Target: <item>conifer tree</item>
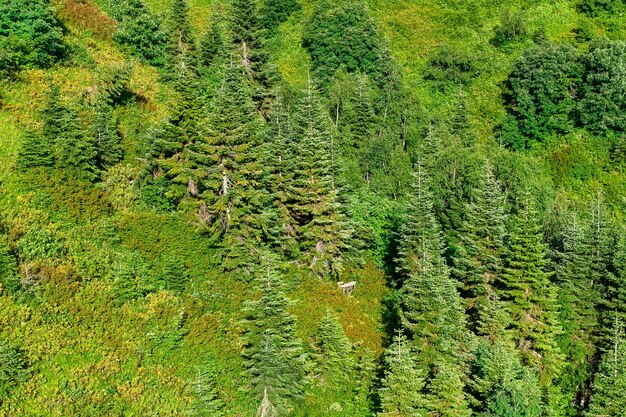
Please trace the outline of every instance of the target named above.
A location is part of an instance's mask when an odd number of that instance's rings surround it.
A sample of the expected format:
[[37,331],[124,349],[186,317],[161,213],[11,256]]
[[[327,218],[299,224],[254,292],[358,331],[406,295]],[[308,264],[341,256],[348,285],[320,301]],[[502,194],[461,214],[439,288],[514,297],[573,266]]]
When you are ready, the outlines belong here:
[[557,319],[557,292],[550,280],[547,268],[546,246],[543,242],[543,234],[537,218],[538,214],[528,192],[523,195],[522,206],[513,221],[513,228],[510,234],[505,272],[499,278],[502,287],[501,292],[511,319],[513,340],[520,349],[525,363],[539,369],[545,381],[549,381],[562,369],[563,359],[557,344],[557,337],[560,331]]
[[195,50],[195,43],[192,34],[191,26],[188,17],[189,11],[189,7],[186,0],[174,0],[170,12],[167,24],[169,33],[171,46],[175,59],[175,63],[178,68],[195,67],[195,62],[193,62],[193,57]]
[[282,282],[273,266],[275,259],[264,256],[261,267],[258,271],[256,281],[260,295],[258,299],[245,302],[245,344],[243,352],[252,391],[259,400],[268,394],[270,402],[278,407],[286,405],[289,401],[301,397],[304,386],[305,353],[296,333],[296,318],[288,312],[290,301],[284,293]]
[[0,401],[4,397],[17,385],[25,381],[28,377],[28,371],[23,353],[21,352],[5,340],[0,340]]
[[183,156],[184,165],[180,172],[178,182],[182,178],[187,185],[188,192],[200,220],[205,223],[211,236],[224,249],[222,265],[226,270],[248,263],[255,255],[265,229],[260,214],[268,194],[260,187],[261,174],[259,142],[262,126],[249,92],[241,67],[231,63],[225,72],[223,81],[211,105],[209,115],[200,137],[188,145]]
[[563,235],[563,245],[562,252],[558,254],[558,263],[555,268],[555,279],[559,287],[558,297],[559,311],[559,322],[564,331],[558,338],[560,348],[565,357],[565,366],[558,383],[570,396],[570,403],[569,408],[573,410],[587,403],[589,395],[588,383],[593,371],[592,363],[595,350],[592,337],[597,327],[597,316],[595,306],[596,300],[596,294],[592,286],[590,262],[592,248],[588,241],[588,230],[582,226],[575,216],[569,216]]
[[301,9],[301,6],[297,0],[262,0],[259,8],[261,25],[266,30],[273,31],[282,23],[288,20],[289,16],[293,13]]
[[189,274],[183,260],[177,256],[168,256],[166,260],[162,275],[160,277],[163,284],[166,289],[178,292],[182,292],[185,288],[189,280]]
[[5,288],[11,293],[13,293],[19,289],[20,285],[17,262],[15,257],[11,251],[5,236],[0,232],[0,282],[4,288]]
[[93,128],[93,132],[96,151],[96,164],[101,169],[108,169],[116,163],[120,161],[123,155],[123,150],[120,135],[117,126],[117,121],[112,107],[101,101],[96,107]]
[[305,260],[313,271],[322,276],[332,273],[336,275],[341,271],[342,253],[347,249],[351,232],[342,212],[334,170],[332,139],[328,120],[317,94],[309,80],[309,86],[297,105],[294,120],[294,140],[290,147],[291,153],[290,169],[293,174],[288,185],[286,206],[296,223],[296,235]]
[[216,386],[215,377],[213,370],[205,366],[198,369],[196,376],[192,383],[192,391],[195,397],[189,415],[203,417],[221,417],[224,415],[223,411],[224,405],[223,401],[219,398],[219,393]]
[[224,36],[220,27],[218,17],[213,15],[208,29],[200,39],[199,43],[198,62],[199,67],[203,68],[207,68],[214,64],[217,58],[225,52],[225,41]]
[[605,353],[593,383],[593,395],[585,417],[622,416],[626,407],[626,397],[624,394],[626,391],[626,342],[622,323],[617,316],[613,326],[613,334],[610,347]]
[[17,166],[22,170],[37,167],[49,167],[54,165],[54,154],[53,149],[47,137],[36,132],[30,131],[25,133],[22,145],[18,155]]
[[97,151],[95,138],[85,132],[82,127],[77,113],[72,109],[66,107],[60,120],[60,125],[63,131],[55,138],[56,150],[56,165],[85,179],[90,180],[95,179],[98,173],[97,160]]
[[489,164],[486,163],[484,176],[479,186],[474,191],[474,199],[466,204],[464,217],[459,234],[458,250],[455,254],[453,273],[461,288],[461,294],[465,300],[467,314],[470,328],[475,334],[487,336],[493,339],[502,336],[509,320],[504,314],[495,286],[496,279],[503,273],[504,240],[505,232],[504,223],[505,219],[503,194]]
[[400,331],[394,338],[393,342],[385,351],[385,372],[379,393],[382,411],[377,415],[387,417],[424,417],[428,415],[427,396],[423,394],[425,382],[425,372],[418,365],[405,336]]

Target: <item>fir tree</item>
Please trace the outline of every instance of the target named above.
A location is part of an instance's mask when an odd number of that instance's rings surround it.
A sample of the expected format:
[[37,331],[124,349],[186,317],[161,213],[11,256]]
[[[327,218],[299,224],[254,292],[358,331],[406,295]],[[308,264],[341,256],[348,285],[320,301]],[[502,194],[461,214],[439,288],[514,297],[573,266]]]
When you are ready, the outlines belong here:
[[166,289],[177,292],[182,292],[185,288],[189,280],[189,274],[183,260],[177,256],[169,256],[166,260],[162,275],[160,277],[163,284]]
[[557,319],[556,289],[550,281],[547,267],[546,246],[543,242],[543,234],[537,218],[538,214],[527,191],[523,197],[523,204],[513,221],[513,228],[510,234],[505,272],[500,275],[501,292],[511,319],[513,340],[520,349],[525,363],[539,369],[544,380],[548,381],[559,373],[563,364],[562,357],[556,341],[560,331]]
[[404,334],[400,332],[394,338],[393,343],[386,349],[385,358],[385,372],[379,393],[382,411],[377,415],[388,417],[402,417],[406,416],[417,417],[427,416],[428,410],[427,404],[428,398],[423,393],[425,378],[424,372],[419,367]]
[[563,235],[563,249],[558,255],[555,278],[559,288],[558,298],[559,310],[559,321],[564,331],[559,337],[559,346],[566,359],[563,371],[558,383],[571,397],[569,408],[573,410],[588,402],[589,394],[588,383],[593,371],[592,365],[595,349],[592,339],[594,332],[597,327],[597,316],[595,306],[597,295],[592,286],[590,262],[592,248],[588,241],[588,230],[582,226],[575,216],[569,216]]
[[260,186],[261,174],[259,142],[262,126],[249,94],[249,90],[239,66],[232,64],[225,71],[224,78],[211,107],[202,136],[188,145],[183,156],[184,167],[179,170],[182,174],[191,198],[194,202],[199,219],[207,225],[210,235],[224,249],[223,268],[229,269],[249,263],[255,255],[265,229],[260,214],[268,196]]
[[19,384],[25,381],[28,377],[28,371],[23,353],[7,342],[3,340],[0,343],[0,401],[4,397],[9,394],[10,390]]
[[169,19],[167,23],[171,45],[176,61],[177,68],[195,67],[195,63],[192,58],[195,52],[195,45],[188,17],[189,11],[189,7],[186,0],[175,0],[170,10]]
[[96,151],[96,163],[99,168],[104,170],[109,168],[122,159],[123,151],[120,135],[117,126],[117,120],[113,112],[113,108],[102,102],[97,105],[95,112],[95,116],[93,126],[93,132]]
[[220,55],[224,54],[225,44],[224,36],[220,27],[218,17],[214,14],[211,18],[210,26],[203,36],[200,38],[198,56],[198,63],[200,68],[208,68],[213,64]]
[[296,334],[296,318],[287,311],[290,303],[283,290],[282,282],[272,264],[274,259],[264,258],[256,280],[260,294],[258,299],[246,302],[245,309],[245,344],[243,352],[251,388],[257,398],[261,399],[268,394],[270,402],[276,406],[284,406],[291,400],[298,398],[302,395],[304,383],[304,369],[305,357],[303,348]]
[[22,146],[18,155],[17,165],[19,169],[24,170],[36,167],[49,167],[54,165],[54,156],[53,149],[47,137],[36,132],[28,131],[24,136]]
[[73,109],[67,108],[64,112],[60,121],[63,131],[55,138],[56,148],[56,165],[85,179],[90,180],[95,179],[98,173],[97,160],[97,151],[95,138],[85,132],[82,127],[78,115]]
[[224,403],[220,398],[218,390],[216,386],[216,378],[213,370],[205,366],[197,369],[197,373],[192,383],[192,391],[195,397],[190,410],[190,415],[204,417],[221,417],[225,414],[223,413]]
[[489,164],[486,164],[484,176],[479,187],[475,189],[473,201],[466,204],[464,217],[459,234],[458,250],[455,254],[453,273],[461,288],[461,294],[465,300],[470,329],[477,334],[497,338],[502,336],[509,320],[503,313],[501,302],[495,288],[496,279],[503,273],[504,239],[505,233],[504,222],[505,218],[503,194]]
[[260,19],[260,23],[263,28],[269,31],[273,31],[282,23],[288,20],[289,16],[293,13],[300,10],[301,6],[297,0],[262,0],[259,10]]
[[342,212],[334,172],[334,166],[332,140],[329,123],[317,94],[309,81],[309,87],[297,104],[294,122],[294,140],[290,146],[291,156],[289,163],[292,176],[288,184],[286,205],[292,218],[296,221],[295,231],[305,260],[313,271],[322,276],[332,273],[336,275],[340,273],[342,262],[342,253],[347,249],[351,231]]
[[626,407],[626,397],[624,394],[626,391],[626,342],[621,321],[616,316],[613,328],[613,334],[610,349],[606,351],[594,380],[593,387],[593,395],[590,402],[589,409],[585,415],[587,417],[622,416]]
[[5,236],[0,233],[0,282],[4,288],[5,288],[12,294],[20,288],[20,282],[18,272],[18,267],[16,259],[10,249]]

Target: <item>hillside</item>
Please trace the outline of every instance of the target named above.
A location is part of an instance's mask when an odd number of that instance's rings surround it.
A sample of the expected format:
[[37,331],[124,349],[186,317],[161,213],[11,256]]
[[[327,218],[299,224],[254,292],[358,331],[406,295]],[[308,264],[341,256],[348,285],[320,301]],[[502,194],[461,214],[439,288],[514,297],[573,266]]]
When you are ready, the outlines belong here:
[[[0,0],[0,416],[339,416],[518,417],[621,416],[626,414],[626,345],[623,327],[626,316],[626,21],[624,0],[525,1],[339,0]],[[346,295],[337,284],[355,281],[354,292]]]

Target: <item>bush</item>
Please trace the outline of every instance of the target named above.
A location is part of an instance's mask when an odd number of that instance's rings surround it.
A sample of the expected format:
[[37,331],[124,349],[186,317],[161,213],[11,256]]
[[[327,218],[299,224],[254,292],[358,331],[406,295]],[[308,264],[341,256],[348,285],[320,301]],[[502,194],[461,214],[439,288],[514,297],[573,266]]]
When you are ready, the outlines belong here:
[[453,47],[449,46],[444,46],[438,50],[430,57],[427,68],[424,75],[425,79],[433,81],[439,90],[444,90],[448,85],[463,86],[468,85],[478,72],[475,65],[475,60],[472,56]]
[[0,0],[0,71],[12,71],[27,68],[45,68],[51,66],[63,53],[64,47],[62,39],[62,28],[48,1],[44,0]]
[[573,126],[570,116],[576,105],[576,98],[583,71],[579,54],[572,46],[565,45],[546,44],[529,49],[515,62],[513,70],[507,81],[507,93],[505,97],[508,107],[509,117],[501,132],[504,142],[514,149],[526,148],[545,141],[553,133],[568,133]]
[[334,74],[342,65],[348,73],[360,71],[366,73],[374,78],[380,73],[382,65],[381,50],[382,43],[379,37],[375,23],[368,14],[363,2],[359,1],[352,2],[327,0],[319,3],[304,29],[303,40],[303,47],[311,54],[312,68],[322,87],[326,87]]

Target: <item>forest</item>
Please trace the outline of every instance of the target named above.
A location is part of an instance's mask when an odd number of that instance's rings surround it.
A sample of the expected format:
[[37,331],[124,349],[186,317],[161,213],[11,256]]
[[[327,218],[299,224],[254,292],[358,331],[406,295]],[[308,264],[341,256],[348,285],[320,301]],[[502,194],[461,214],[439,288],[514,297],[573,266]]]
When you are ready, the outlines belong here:
[[81,0],[0,0],[0,416],[417,417],[625,417],[626,411],[626,0]]

